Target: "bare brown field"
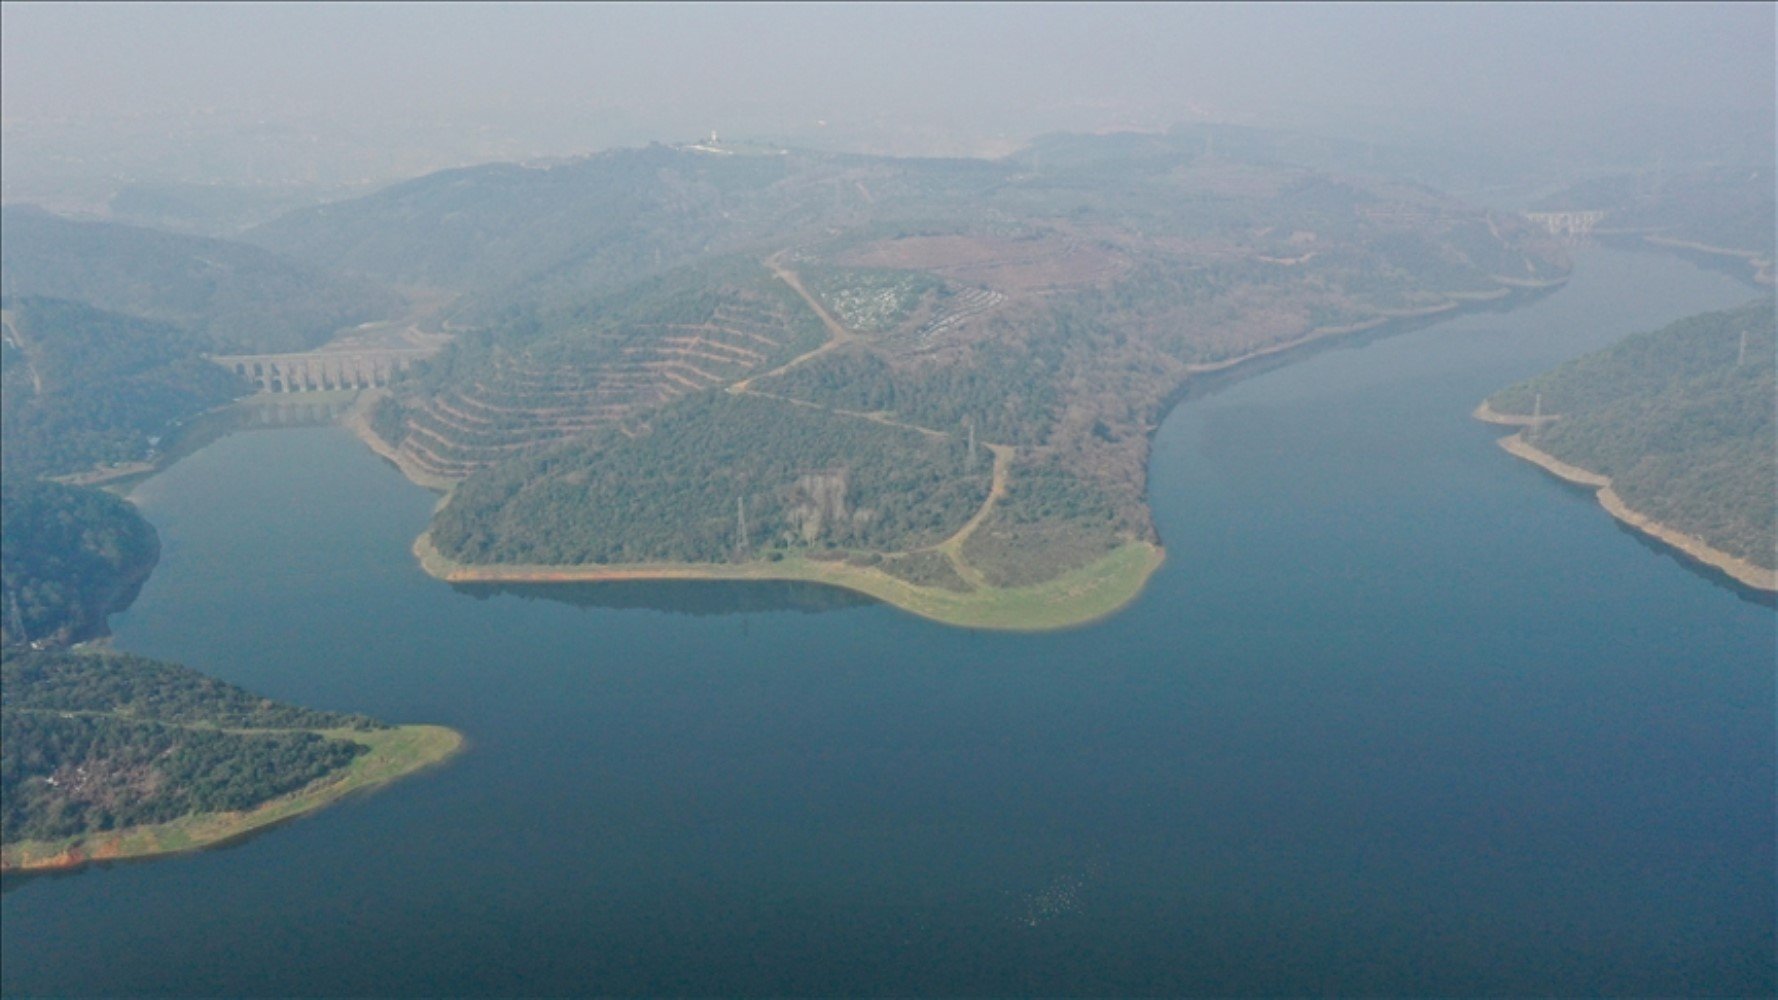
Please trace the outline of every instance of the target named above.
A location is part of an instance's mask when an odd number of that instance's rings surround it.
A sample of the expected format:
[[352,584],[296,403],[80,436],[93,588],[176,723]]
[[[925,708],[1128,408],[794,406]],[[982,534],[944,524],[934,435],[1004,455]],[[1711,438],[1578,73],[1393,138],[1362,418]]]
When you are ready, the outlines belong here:
[[1125,256],[1096,243],[1061,236],[1024,239],[947,235],[911,237],[875,242],[842,255],[838,262],[846,266],[919,270],[937,274],[958,283],[986,285],[1008,293],[1030,292],[1094,284],[1110,280],[1127,271],[1131,264]]

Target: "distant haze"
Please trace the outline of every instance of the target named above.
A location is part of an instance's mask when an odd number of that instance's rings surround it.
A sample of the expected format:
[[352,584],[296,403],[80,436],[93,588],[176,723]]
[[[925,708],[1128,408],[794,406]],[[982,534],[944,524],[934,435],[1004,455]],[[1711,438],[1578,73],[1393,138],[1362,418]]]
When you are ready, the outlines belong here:
[[1771,139],[1774,86],[1773,5],[1494,6],[716,5],[90,5],[6,3],[0,42],[0,106],[6,132],[6,197],[15,201],[50,183],[88,182],[94,195],[121,180],[260,184],[359,184],[477,160],[570,154],[709,131],[880,151],[995,154],[1042,130],[1158,127],[1188,119],[1447,133],[1481,126],[1544,148],[1630,133],[1649,155],[1682,155],[1703,129],[1738,140]]

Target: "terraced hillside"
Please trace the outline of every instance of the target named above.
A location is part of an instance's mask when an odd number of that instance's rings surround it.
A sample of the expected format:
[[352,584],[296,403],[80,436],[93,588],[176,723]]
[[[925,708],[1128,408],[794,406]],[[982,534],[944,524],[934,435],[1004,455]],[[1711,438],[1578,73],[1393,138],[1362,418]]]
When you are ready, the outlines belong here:
[[[1323,172],[1288,161],[1292,144],[1249,133],[1232,156],[1188,130],[1158,136],[1054,137],[1001,161],[912,160],[693,147],[598,157],[562,168],[468,171],[283,221],[260,234],[302,256],[338,256],[377,278],[502,274],[463,281],[453,327],[465,331],[426,376],[398,389],[369,423],[413,475],[455,489],[422,547],[432,568],[455,579],[554,579],[606,574],[787,576],[841,583],[958,621],[1009,622],[1014,605],[1056,624],[1131,597],[1160,556],[1145,497],[1149,434],[1192,377],[1325,338],[1511,297],[1565,279],[1567,260],[1548,235],[1524,219],[1471,208],[1415,184]],[[573,232],[546,215],[552,197],[586,224]],[[525,244],[524,226],[543,225],[549,240]],[[452,226],[474,218],[473,239]]]
[[376,424],[405,460],[432,477],[454,480],[539,448],[611,428],[633,433],[651,412],[688,394],[730,386],[816,348],[825,337],[816,315],[761,265],[726,262],[722,268],[675,274],[619,301],[601,303],[601,311],[584,320],[562,320],[559,330],[515,350],[494,349],[468,363],[469,372],[442,382],[434,391],[415,393],[389,403]]

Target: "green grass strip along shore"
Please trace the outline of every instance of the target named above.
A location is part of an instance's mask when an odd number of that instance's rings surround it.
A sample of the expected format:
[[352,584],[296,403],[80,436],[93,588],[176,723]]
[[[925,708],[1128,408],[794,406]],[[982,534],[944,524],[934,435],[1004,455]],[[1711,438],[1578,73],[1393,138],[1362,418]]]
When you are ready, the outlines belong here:
[[327,776],[298,791],[240,812],[194,814],[164,823],[132,827],[53,840],[17,842],[0,850],[0,869],[8,873],[67,869],[93,862],[139,859],[212,847],[321,808],[348,795],[372,789],[444,761],[463,747],[463,736],[452,729],[431,725],[406,725],[380,730],[312,730],[322,736],[360,743],[371,748],[343,770]]
[[1126,543],[1092,563],[1036,585],[1005,588],[985,587],[965,592],[916,585],[876,569],[833,560],[817,560],[799,556],[742,563],[664,563],[570,566],[526,565],[471,565],[457,562],[439,553],[423,533],[414,545],[415,554],[428,574],[453,583],[534,583],[621,580],[782,580],[815,582],[857,591],[919,616],[958,627],[1019,631],[1044,631],[1083,625],[1112,614],[1133,600],[1165,558],[1162,548],[1139,540]]

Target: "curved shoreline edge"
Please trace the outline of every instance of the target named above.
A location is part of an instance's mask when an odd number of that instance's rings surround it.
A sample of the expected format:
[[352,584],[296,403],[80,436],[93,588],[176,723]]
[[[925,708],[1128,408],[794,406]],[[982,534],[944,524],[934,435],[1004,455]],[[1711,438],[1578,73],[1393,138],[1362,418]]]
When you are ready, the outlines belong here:
[[[1715,548],[1699,538],[1657,521],[1629,507],[1612,487],[1610,478],[1562,461],[1530,444],[1522,430],[1498,439],[1499,446],[1513,456],[1535,465],[1562,480],[1593,489],[1600,505],[1618,521],[1666,545],[1694,561],[1722,572],[1743,585],[1765,592],[1778,592],[1778,570],[1767,569]],[[1525,427],[1534,424],[1532,418],[1499,413],[1484,403],[1471,415],[1484,422],[1501,425]]]
[[425,573],[449,583],[584,583],[608,581],[675,580],[791,581],[828,585],[867,595],[916,616],[958,627],[1008,631],[1048,631],[1087,625],[1121,610],[1138,596],[1166,557],[1162,547],[1143,541],[1130,541],[1092,563],[1036,585],[959,592],[920,586],[871,567],[793,556],[776,561],[761,560],[745,563],[665,563],[590,565],[463,564],[439,552],[424,532],[413,543],[413,551]]
[[[1040,584],[1014,588],[982,588],[964,593],[916,585],[876,569],[796,557],[742,564],[702,563],[660,563],[593,565],[462,564],[442,554],[430,541],[429,532],[420,533],[411,549],[425,573],[448,583],[575,583],[658,580],[737,580],[813,582],[864,594],[914,615],[958,627],[1008,631],[1048,631],[1087,625],[1113,614],[1135,600],[1166,558],[1163,545],[1133,539],[1095,562]],[[1501,288],[1485,293],[1447,293],[1444,303],[1404,310],[1347,326],[1311,328],[1300,337],[1221,361],[1187,366],[1187,377],[1160,408],[1163,416],[1190,392],[1197,377],[1226,375],[1354,335],[1372,333],[1396,325],[1439,321],[1479,308],[1498,308],[1520,295],[1543,292],[1566,285],[1570,275],[1535,281],[1494,276]],[[374,452],[388,460],[414,484],[442,493],[440,508],[456,483],[433,478],[414,468],[369,425],[368,413],[376,398],[368,393],[342,422]],[[1147,432],[1151,435],[1160,427],[1157,419]]]
[[369,416],[373,408],[387,393],[388,389],[370,389],[362,392],[350,410],[341,419],[341,423],[373,452],[392,464],[411,482],[423,488],[448,494],[454,483],[427,473],[414,465],[370,426]]
[[280,796],[248,810],[222,813],[200,813],[167,822],[46,841],[25,841],[0,847],[0,871],[9,876],[71,870],[95,863],[146,859],[223,846],[268,828],[314,812],[348,796],[367,792],[444,763],[463,749],[466,740],[458,731],[437,725],[403,725],[384,730],[316,730],[319,734],[368,745],[371,751],[358,757],[342,773],[324,777],[297,791]]

